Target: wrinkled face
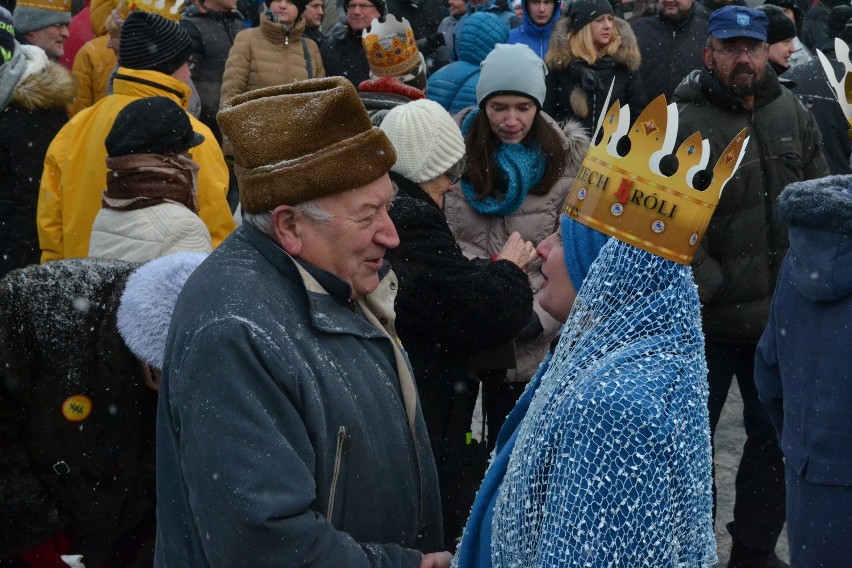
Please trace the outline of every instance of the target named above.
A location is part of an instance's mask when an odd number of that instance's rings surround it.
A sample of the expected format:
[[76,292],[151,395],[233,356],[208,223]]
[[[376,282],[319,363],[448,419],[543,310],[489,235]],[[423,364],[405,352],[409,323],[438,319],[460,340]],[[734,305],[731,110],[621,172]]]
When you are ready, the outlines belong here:
[[380,18],[381,13],[372,3],[367,0],[352,0],[349,4],[346,14],[347,16],[347,23],[352,31],[356,32],[360,32],[369,27],[373,19]]
[[536,25],[544,25],[548,23],[554,12],[555,8],[555,0],[528,0],[527,9],[531,18]]
[[518,95],[497,95],[487,100],[485,110],[491,132],[502,142],[506,144],[516,144],[521,142],[529,132],[538,110],[534,102],[529,98]]
[[447,3],[448,10],[450,15],[455,16],[460,16],[464,14],[466,10],[466,0],[448,0]]
[[319,27],[322,23],[324,12],[324,4],[323,0],[313,0],[308,3],[303,14],[307,26],[315,28]]
[[723,85],[733,92],[741,96],[755,95],[758,85],[763,77],[767,60],[767,54],[766,43],[756,39],[748,38],[733,38],[722,40],[711,38],[711,47],[703,49],[702,55],[706,66]]
[[610,14],[604,14],[589,23],[592,38],[595,48],[599,50],[609,44],[614,36],[614,17]]
[[298,15],[298,10],[295,4],[289,0],[272,0],[269,7],[271,12],[275,15],[279,22],[290,28],[295,22]]
[[792,37],[791,39],[785,40],[769,45],[767,54],[768,60],[783,67],[789,67],[789,61],[795,50],[795,48]]
[[565,323],[576,298],[577,292],[568,274],[564,258],[561,232],[557,231],[548,237],[536,247],[536,251],[542,260],[541,272],[545,279],[538,297],[539,303],[544,310],[560,323]]
[[663,15],[670,18],[676,18],[686,13],[690,9],[693,4],[693,0],[660,0],[658,4],[658,10]]
[[31,44],[42,48],[50,58],[56,60],[62,57],[64,53],[64,44],[69,36],[69,26],[65,24],[58,24],[45,27],[45,28],[24,34],[25,39]]
[[297,226],[302,245],[299,257],[316,266],[340,277],[352,287],[352,299],[357,299],[374,291],[379,285],[378,273],[386,250],[398,246],[399,238],[388,212],[394,192],[389,176],[385,175],[369,184],[322,199],[322,206],[333,218],[327,223],[319,223],[301,215]]

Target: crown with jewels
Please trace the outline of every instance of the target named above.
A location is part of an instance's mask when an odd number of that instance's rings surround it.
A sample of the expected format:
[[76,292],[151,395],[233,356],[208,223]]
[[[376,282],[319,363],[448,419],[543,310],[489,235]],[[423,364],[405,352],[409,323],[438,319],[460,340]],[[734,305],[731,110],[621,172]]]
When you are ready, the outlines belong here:
[[[590,227],[651,253],[684,265],[689,264],[717,205],[724,186],[733,175],[743,156],[748,140],[745,128],[731,141],[714,166],[709,186],[705,190],[694,189],[696,174],[707,170],[710,144],[697,132],[693,133],[674,151],[678,120],[675,104],[668,105],[662,94],[646,107],[633,124],[629,125],[629,107],[616,101],[602,119],[595,137],[599,142],[590,146],[563,207],[564,213]],[[669,176],[661,172],[661,161],[669,155],[677,159],[677,170]],[[615,148],[625,135],[630,140],[630,151],[624,156],[619,156]]]
[[46,10],[50,10],[62,12],[70,12],[72,8],[71,0],[18,0],[17,6]]
[[400,77],[413,70],[421,62],[413,31],[407,19],[397,20],[395,16],[389,15],[384,23],[375,18],[369,27],[362,32],[362,42],[372,73],[378,77]]
[[[851,127],[852,127],[852,62],[850,59],[850,49],[847,43],[839,38],[835,38],[835,52],[838,61],[844,65],[845,73],[838,81],[833,67],[831,63],[821,50],[816,51],[825,72],[830,86],[835,93],[837,99]],[[852,140],[852,128],[847,132]]]

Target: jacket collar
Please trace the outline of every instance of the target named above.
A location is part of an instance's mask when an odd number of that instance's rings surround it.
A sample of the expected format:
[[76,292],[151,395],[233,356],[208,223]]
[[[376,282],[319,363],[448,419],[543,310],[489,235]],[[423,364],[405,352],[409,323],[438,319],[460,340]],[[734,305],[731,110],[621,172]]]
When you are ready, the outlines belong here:
[[389,174],[391,179],[396,185],[398,189],[397,197],[405,197],[415,199],[426,202],[437,208],[437,205],[432,198],[415,183],[398,173],[391,171]]
[[188,106],[191,92],[189,86],[174,77],[157,71],[147,70],[136,70],[119,66],[114,79],[113,90],[115,94],[127,95],[136,98],[143,98],[155,96],[165,96],[173,100],[186,110]]
[[664,27],[673,30],[679,31],[685,29],[692,21],[694,19],[697,7],[697,0],[696,0],[685,14],[679,17],[670,17],[664,16],[662,12],[658,12],[657,16]]
[[263,34],[272,42],[276,44],[281,44],[296,43],[300,42],[302,37],[305,26],[305,20],[300,16],[289,30],[281,23],[271,21],[266,14],[262,14],[260,20],[260,28]]

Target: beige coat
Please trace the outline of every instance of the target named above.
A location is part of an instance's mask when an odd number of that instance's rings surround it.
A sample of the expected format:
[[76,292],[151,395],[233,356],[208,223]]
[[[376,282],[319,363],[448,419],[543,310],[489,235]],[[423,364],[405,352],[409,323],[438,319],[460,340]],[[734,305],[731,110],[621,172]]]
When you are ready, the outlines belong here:
[[[536,245],[555,231],[562,205],[571,187],[589,142],[584,130],[578,123],[568,122],[562,128],[546,114],[541,113],[549,125],[558,132],[567,154],[566,164],[561,177],[545,195],[528,195],[517,211],[506,217],[481,215],[469,206],[460,187],[445,196],[444,211],[449,225],[466,257],[470,258],[489,259],[500,250],[511,233],[517,231],[526,239]],[[515,344],[516,369],[508,369],[507,380],[511,382],[525,382],[530,379],[549,349],[549,345],[561,325],[540,307],[538,297],[544,279],[541,273],[541,263],[538,259],[527,268],[534,297],[534,309],[540,320],[544,330],[535,340]],[[472,107],[460,112],[455,118],[460,124]]]
[[[221,93],[221,104],[236,95],[260,88],[285,84],[309,78],[301,39],[306,22],[300,17],[288,34],[282,24],[272,22],[262,15],[259,27],[244,30],[237,34],[225,65]],[[313,40],[304,37],[310,55],[312,78],[324,77],[325,73],[319,48]]]

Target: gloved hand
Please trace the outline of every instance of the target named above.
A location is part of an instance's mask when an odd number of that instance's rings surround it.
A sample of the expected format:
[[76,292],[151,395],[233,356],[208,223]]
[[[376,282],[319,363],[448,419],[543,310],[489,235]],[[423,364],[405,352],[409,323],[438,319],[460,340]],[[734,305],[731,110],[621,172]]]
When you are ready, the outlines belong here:
[[54,534],[50,539],[35,547],[26,550],[20,551],[20,555],[28,564],[34,568],[68,568],[68,565],[62,560],[61,556],[71,553],[69,538],[61,531]]
[[438,32],[427,37],[427,42],[428,46],[434,50],[446,45],[446,38],[442,32]]

